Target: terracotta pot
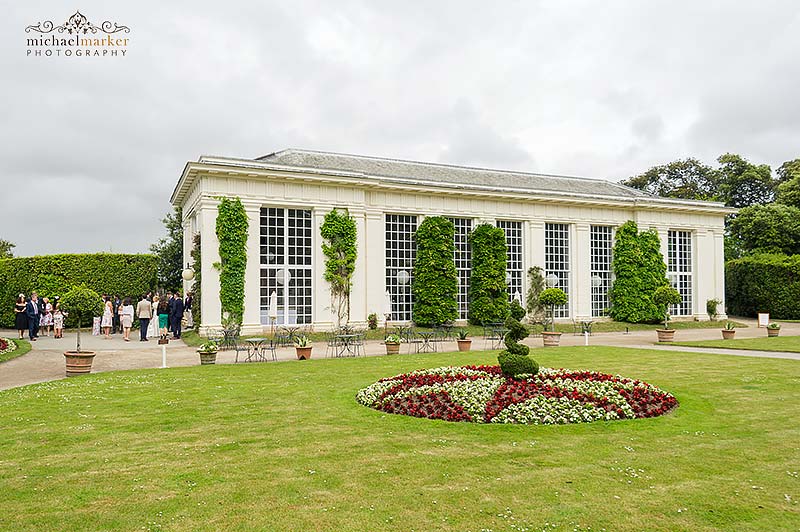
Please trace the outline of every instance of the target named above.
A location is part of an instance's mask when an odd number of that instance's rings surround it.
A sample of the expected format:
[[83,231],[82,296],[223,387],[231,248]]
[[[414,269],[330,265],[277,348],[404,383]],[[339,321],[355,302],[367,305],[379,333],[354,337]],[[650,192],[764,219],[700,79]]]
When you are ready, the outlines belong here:
[[768,337],[775,337],[779,336],[780,330],[781,329],[773,329],[767,328]]
[[216,360],[217,352],[198,352],[200,357],[200,361],[201,365],[206,365],[215,364]]
[[472,340],[470,339],[458,339],[457,342],[458,346],[458,350],[462,352],[469,351],[470,351],[471,347]]
[[307,360],[311,358],[312,346],[306,347],[296,347],[296,353],[298,360]]
[[96,352],[81,351],[83,352],[68,351],[64,353],[66,364],[66,376],[69,377],[89,374],[91,371],[93,360],[95,356]]
[[659,329],[655,331],[657,332],[658,342],[673,342],[675,334],[675,329]]
[[560,345],[560,338],[563,333],[557,332],[544,331],[542,332],[543,344],[544,347],[556,347]]
[[385,344],[386,348],[386,353],[387,355],[392,354],[398,354],[400,349],[400,344],[398,343],[387,343]]
[[727,340],[729,339],[733,339],[735,335],[735,329],[723,329],[722,332],[723,339]]

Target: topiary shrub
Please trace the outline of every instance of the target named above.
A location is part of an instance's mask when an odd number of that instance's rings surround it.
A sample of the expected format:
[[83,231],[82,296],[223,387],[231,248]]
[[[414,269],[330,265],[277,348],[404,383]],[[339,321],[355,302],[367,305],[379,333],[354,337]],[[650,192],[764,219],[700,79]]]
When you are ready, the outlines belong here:
[[514,318],[515,320],[520,321],[525,317],[526,312],[517,299],[513,299],[511,303],[509,308],[510,312],[510,316]]
[[469,292],[469,322],[474,325],[504,321],[509,312],[508,289],[506,279],[507,248],[504,229],[488,224],[480,224],[469,234],[469,241],[472,251],[472,265]]
[[609,316],[615,320],[636,323],[648,322],[653,323],[660,321],[663,316],[661,309],[653,303],[652,295],[658,287],[669,285],[666,276],[666,265],[660,250],[660,240],[657,233],[653,231],[638,232],[638,226],[634,221],[628,221],[619,228],[616,233],[612,257],[612,267],[614,281],[609,293],[610,303]]
[[454,224],[445,217],[434,216],[426,218],[419,226],[415,234],[417,250],[412,286],[414,296],[413,321],[421,326],[433,326],[458,319],[458,304],[457,300],[458,284],[457,270],[454,261],[455,246],[454,241]]
[[529,356],[530,349],[519,341],[527,337],[529,333],[527,329],[519,320],[512,316],[506,319],[505,325],[508,330],[505,336],[505,344],[506,348],[498,355],[498,361],[503,374],[510,377],[516,377],[523,374],[536,374],[539,368],[537,362]]
[[549,307],[550,311],[550,323],[551,331],[555,331],[554,313],[556,306],[564,305],[568,303],[568,296],[561,288],[549,288],[541,291],[539,298],[539,303],[545,307]]
[[62,311],[66,313],[66,324],[77,327],[77,334],[76,351],[81,353],[80,330],[81,325],[87,325],[91,324],[94,317],[103,313],[103,305],[101,297],[98,293],[83,286],[78,286],[71,289],[60,299],[60,306]]
[[664,324],[664,329],[669,329],[668,323],[669,319],[669,306],[680,304],[682,300],[680,293],[676,289],[671,286],[662,286],[657,288],[652,297],[653,303],[660,308],[663,316]]

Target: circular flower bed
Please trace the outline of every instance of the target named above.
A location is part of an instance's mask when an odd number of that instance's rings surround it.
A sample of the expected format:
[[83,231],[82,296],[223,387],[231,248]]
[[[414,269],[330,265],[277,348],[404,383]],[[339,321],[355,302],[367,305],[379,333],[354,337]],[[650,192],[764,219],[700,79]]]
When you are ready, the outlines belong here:
[[384,412],[451,421],[486,423],[551,424],[581,423],[593,421],[653,417],[667,413],[677,406],[677,401],[671,394],[642,381],[596,372],[541,368],[538,374],[516,379],[503,377],[499,366],[465,366],[461,367],[444,367],[417,371],[383,379],[359,391],[356,397],[359,403]]
[[17,348],[16,344],[12,340],[4,338],[0,338],[0,355],[12,352]]

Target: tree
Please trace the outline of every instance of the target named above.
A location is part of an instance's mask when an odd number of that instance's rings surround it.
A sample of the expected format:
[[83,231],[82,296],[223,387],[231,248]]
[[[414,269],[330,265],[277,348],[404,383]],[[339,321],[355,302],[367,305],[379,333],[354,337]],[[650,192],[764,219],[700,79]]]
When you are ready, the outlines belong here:
[[739,155],[727,153],[719,157],[721,179],[720,184],[718,198],[728,206],[740,208],[752,205],[770,203],[774,199],[777,182],[772,178],[771,169],[768,165],[754,165]]
[[620,183],[658,196],[702,200],[711,200],[715,198],[718,192],[720,175],[718,171],[694,158],[674,161],[667,164],[653,167],[641,174]]
[[1,239],[0,240],[0,259],[7,258],[13,258],[13,254],[12,249],[16,247],[15,243]]
[[652,295],[656,289],[669,284],[666,278],[666,265],[660,249],[660,239],[655,231],[646,231],[639,233],[637,224],[633,221],[628,221],[619,228],[616,233],[612,257],[612,269],[614,276],[614,282],[609,293],[610,305],[609,314],[614,320],[635,323],[659,321],[662,316],[660,309],[652,302]]
[[183,255],[183,238],[182,215],[181,209],[176,207],[172,213],[168,213],[162,220],[168,235],[149,247],[150,251],[158,257],[158,282],[161,287],[168,290],[178,290],[182,287]]
[[434,216],[426,218],[419,226],[415,234],[417,249],[412,288],[414,296],[413,319],[415,323],[430,326],[452,321],[458,318],[458,305],[457,301],[458,283],[457,271],[454,261],[455,246],[454,241],[454,223],[445,217]]
[[679,292],[671,286],[660,286],[655,291],[652,297],[653,303],[659,307],[663,315],[664,325],[665,330],[669,329],[669,306],[681,304],[682,298]]
[[775,203],[767,205],[755,205],[741,209],[737,215],[730,223],[728,229],[732,243],[737,249],[740,254],[761,253],[781,253],[790,255],[800,253],[800,208]]
[[67,316],[67,325],[74,325],[77,329],[76,352],[81,353],[80,327],[89,323],[93,317],[102,314],[103,310],[103,305],[100,295],[94,291],[84,286],[76,286],[69,290],[61,299],[60,306]]
[[504,321],[507,317],[509,312],[508,290],[506,279],[507,246],[503,229],[487,224],[480,224],[470,234],[468,239],[472,250],[472,267],[470,276],[469,299],[469,322],[474,325],[479,325]]
[[789,206],[800,207],[800,159],[797,159],[783,163],[776,172],[778,176],[777,180],[779,183],[776,194],[776,202]]
[[331,305],[337,317],[337,325],[341,326],[343,320],[348,324],[350,317],[350,296],[357,255],[357,229],[355,221],[346,210],[341,212],[335,209],[325,215],[324,221],[320,228],[320,232],[323,239],[322,248],[323,253],[326,257],[324,278],[330,284]]
[[784,162],[776,171],[778,183],[784,183],[791,180],[791,179],[800,177],[800,158],[798,158],[793,160]]
[[540,293],[539,300],[540,305],[550,308],[550,317],[549,319],[551,332],[555,332],[555,324],[554,320],[555,308],[556,306],[565,305],[568,303],[568,296],[561,288],[547,288]]

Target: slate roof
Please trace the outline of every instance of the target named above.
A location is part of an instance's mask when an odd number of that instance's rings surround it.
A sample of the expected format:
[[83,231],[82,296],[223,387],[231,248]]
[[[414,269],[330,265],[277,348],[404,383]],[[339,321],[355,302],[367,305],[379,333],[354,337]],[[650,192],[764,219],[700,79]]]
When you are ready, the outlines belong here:
[[256,161],[293,167],[361,173],[366,175],[418,182],[445,183],[452,185],[488,186],[503,189],[520,189],[534,191],[605,196],[633,199],[638,198],[654,198],[650,194],[603,179],[586,178],[499,170],[375,157],[296,149],[287,149],[256,158]]

